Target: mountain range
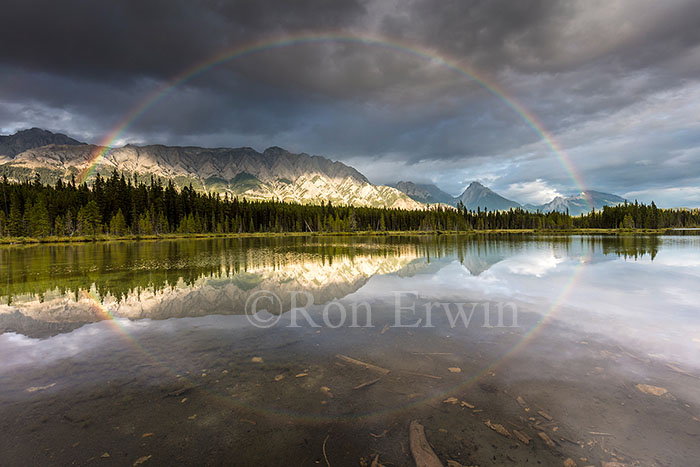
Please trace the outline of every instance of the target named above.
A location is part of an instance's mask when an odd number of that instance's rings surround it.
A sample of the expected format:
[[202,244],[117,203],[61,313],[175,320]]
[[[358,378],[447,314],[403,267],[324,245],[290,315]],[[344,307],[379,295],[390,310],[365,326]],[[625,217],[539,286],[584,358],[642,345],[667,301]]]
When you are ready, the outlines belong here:
[[410,209],[423,209],[423,205],[395,188],[370,183],[366,177],[350,166],[318,156],[291,153],[281,148],[271,147],[260,153],[251,148],[221,148],[175,147],[156,145],[107,148],[78,142],[61,135],[48,136],[44,130],[32,129],[4,137],[2,149],[8,148],[0,161],[0,173],[17,180],[30,179],[38,173],[42,181],[52,182],[85,176],[88,183],[98,174],[108,176],[115,170],[140,180],[149,180],[151,176],[171,181],[180,188],[190,184],[197,190],[240,196],[250,199],[277,199],[281,201],[304,203],[330,202],[340,204]]
[[616,195],[593,191],[586,191],[566,198],[558,197],[543,205],[522,204],[503,197],[477,181],[471,182],[460,196],[453,196],[432,184],[419,184],[408,181],[402,181],[390,186],[372,184],[363,174],[348,165],[319,156],[313,156],[303,153],[295,154],[278,147],[270,147],[261,153],[251,148],[212,148],[154,145],[138,146],[130,144],[122,147],[108,148],[80,142],[63,134],[33,128],[5,136],[0,135],[0,174],[16,180],[31,179],[38,173],[45,183],[84,177],[88,183],[98,175],[108,176],[115,170],[135,179],[147,181],[152,177],[173,181],[179,189],[190,184],[197,190],[244,197],[248,199],[268,199],[309,204],[324,201],[338,204],[409,209],[422,209],[435,204],[457,206],[460,202],[468,209],[506,210],[516,208],[545,212],[558,211],[579,215],[591,210],[621,203],[624,199]]
[[558,196],[548,203],[541,205],[524,204],[522,208],[532,211],[550,212],[555,211],[564,212],[568,212],[572,215],[577,216],[588,212],[592,209],[600,210],[604,206],[612,206],[620,204],[627,200],[617,195],[591,190],[587,190],[572,196],[566,197]]
[[538,211],[545,212],[557,211],[562,212],[568,212],[572,215],[579,215],[589,212],[592,208],[598,210],[605,206],[616,205],[622,203],[626,200],[616,195],[597,191],[589,190],[567,197],[558,196],[551,201],[542,205],[521,204],[500,195],[476,181],[472,182],[461,195],[455,197],[443,191],[433,184],[417,184],[412,182],[402,181],[393,185],[418,202],[426,204],[434,204],[438,203],[456,206],[461,202],[467,209],[474,210],[478,208],[490,210],[504,210],[520,208],[534,212]]

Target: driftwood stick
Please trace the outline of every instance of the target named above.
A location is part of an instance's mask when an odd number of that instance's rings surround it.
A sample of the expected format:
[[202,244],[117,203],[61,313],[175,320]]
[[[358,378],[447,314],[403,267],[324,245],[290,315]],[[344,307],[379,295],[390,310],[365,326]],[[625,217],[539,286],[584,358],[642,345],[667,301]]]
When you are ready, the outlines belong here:
[[331,465],[328,459],[326,452],[326,444],[328,440],[329,436],[330,435],[327,435],[324,440],[322,446],[322,450],[325,462],[326,462],[327,466],[327,467],[331,467]]
[[384,375],[390,373],[390,370],[368,363],[343,355],[337,353],[336,357],[341,360],[347,363],[362,367],[371,371],[377,372]]
[[446,356],[455,355],[451,352],[410,352],[414,355],[433,356]]
[[413,372],[407,371],[403,371],[403,373],[414,376],[424,377],[439,380],[443,379],[441,378],[443,377],[428,374]]
[[376,383],[381,380],[381,378],[378,378],[371,380],[358,385],[353,388],[354,390],[358,390],[372,385]]
[[164,398],[171,397],[177,397],[187,392],[200,386],[201,386],[201,384],[197,384],[197,385],[190,386],[182,388],[178,390],[168,393],[164,396]]
[[410,450],[415,462],[416,467],[443,467],[443,465],[428,442],[425,436],[424,428],[416,419],[410,423],[409,432],[409,436]]

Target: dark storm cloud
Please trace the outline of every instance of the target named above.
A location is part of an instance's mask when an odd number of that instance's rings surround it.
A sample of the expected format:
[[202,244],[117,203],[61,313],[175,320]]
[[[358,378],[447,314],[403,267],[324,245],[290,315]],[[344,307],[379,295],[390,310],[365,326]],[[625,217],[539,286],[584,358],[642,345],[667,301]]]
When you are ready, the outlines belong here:
[[364,11],[360,1],[329,2],[324,0],[280,1],[238,1],[136,0],[116,1],[69,0],[58,2],[50,0],[6,0],[3,4],[3,26],[0,30],[0,43],[10,45],[2,47],[0,58],[3,62],[45,71],[92,76],[102,80],[121,79],[128,75],[167,78],[187,67],[233,45],[250,41],[270,34],[322,26],[332,28],[350,24]]
[[[698,97],[696,84],[700,71],[700,12],[696,1],[609,0],[605,1],[493,0],[416,0],[190,1],[178,0],[84,1],[3,1],[3,25],[0,32],[0,127],[6,132],[29,126],[42,126],[96,142],[163,84],[197,62],[260,40],[329,31],[349,35],[376,35],[425,48],[483,74],[532,112],[567,150],[585,182],[592,188],[615,192],[644,192],[665,187],[698,185],[698,114],[682,103]],[[376,182],[394,182],[385,174],[435,182],[455,193],[474,177],[501,189],[521,193],[524,187],[563,192],[574,190],[571,179],[533,131],[510,107],[479,85],[433,62],[389,47],[339,41],[328,41],[275,48],[226,62],[186,82],[153,106],[128,128],[123,141],[220,146],[280,146],[354,162]],[[673,127],[658,127],[657,118],[673,121]],[[372,170],[390,165],[397,170]]]
[[521,71],[541,73],[564,72],[594,63],[615,62],[622,68],[639,69],[663,63],[700,44],[700,28],[695,27],[700,19],[700,10],[694,1],[672,1],[668,2],[580,1],[525,0],[517,1],[476,1],[448,0],[437,3],[427,0],[414,0],[407,9],[409,14],[388,17],[385,22],[386,29],[394,35],[423,41],[427,39],[437,48],[458,57],[466,57],[475,67],[495,70],[508,67]]

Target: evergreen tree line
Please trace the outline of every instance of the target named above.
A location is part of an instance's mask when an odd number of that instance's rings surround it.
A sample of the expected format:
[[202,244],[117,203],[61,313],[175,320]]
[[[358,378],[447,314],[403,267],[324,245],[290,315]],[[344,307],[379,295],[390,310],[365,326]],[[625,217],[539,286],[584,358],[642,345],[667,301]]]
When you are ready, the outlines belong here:
[[329,202],[318,205],[306,205],[275,201],[255,201],[195,191],[190,184],[179,191],[170,180],[165,187],[160,179],[151,179],[150,183],[139,182],[116,172],[106,179],[98,175],[92,185],[59,181],[54,185],[43,184],[38,176],[32,181],[10,182],[4,176],[0,188],[0,236],[33,237],[111,234],[116,235],[155,235],[172,233],[335,232],[370,231],[406,231],[510,229],[632,228],[654,228],[700,226],[700,211],[659,209],[653,203],[649,206],[637,203],[604,208],[579,217],[557,212],[535,213],[519,209],[504,211],[468,210],[461,204],[455,209],[438,206],[421,211],[364,207],[334,206]]
[[695,227],[700,226],[700,209],[659,209],[653,201],[649,206],[635,201],[634,203],[625,203],[615,206],[605,206],[602,210],[594,211],[574,219],[574,226],[582,228],[605,228],[609,229],[620,228],[629,229],[638,228],[649,229]]

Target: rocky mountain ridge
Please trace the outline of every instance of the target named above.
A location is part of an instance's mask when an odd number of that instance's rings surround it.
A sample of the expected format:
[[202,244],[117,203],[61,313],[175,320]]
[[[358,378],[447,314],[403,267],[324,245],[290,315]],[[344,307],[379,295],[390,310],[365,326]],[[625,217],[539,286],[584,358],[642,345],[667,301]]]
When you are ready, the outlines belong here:
[[68,180],[72,177],[85,177],[89,183],[98,173],[106,177],[115,170],[147,181],[151,176],[173,181],[179,187],[191,184],[195,189],[251,199],[276,199],[289,202],[308,203],[331,202],[335,204],[411,209],[423,209],[424,205],[392,187],[371,184],[365,176],[355,169],[340,162],[303,153],[295,154],[278,147],[271,147],[260,153],[251,148],[209,148],[154,145],[145,146],[127,145],[123,147],[107,148],[75,142],[78,144],[51,144],[30,148],[13,155],[10,151],[0,163],[0,173],[19,180],[31,178],[38,173],[44,181]]
[[11,158],[29,149],[53,144],[60,145],[79,145],[86,144],[60,133],[53,133],[49,131],[37,128],[26,129],[19,131],[12,135],[0,135],[0,157]]

